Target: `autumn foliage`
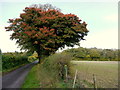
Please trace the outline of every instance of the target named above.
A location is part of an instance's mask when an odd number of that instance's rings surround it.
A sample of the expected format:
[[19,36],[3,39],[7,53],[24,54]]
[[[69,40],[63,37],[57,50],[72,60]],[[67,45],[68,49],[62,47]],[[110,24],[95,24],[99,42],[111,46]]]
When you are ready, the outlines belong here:
[[13,19],[9,19],[10,26],[6,27],[6,31],[13,31],[13,32],[10,38],[13,40],[13,39],[17,40],[16,43],[18,43],[21,48],[29,51],[35,51],[37,52],[39,57],[42,55],[49,55],[52,53],[53,53],[61,47],[61,48],[65,46],[71,46],[78,45],[80,40],[85,40],[82,38],[86,35],[87,35],[88,30],[86,28],[87,24],[85,22],[81,23],[81,21],[76,15],[72,14],[64,14],[60,11],[59,10],[51,9],[44,10],[40,8],[32,7],[27,7],[23,10],[24,12],[25,13],[21,13],[19,18]]

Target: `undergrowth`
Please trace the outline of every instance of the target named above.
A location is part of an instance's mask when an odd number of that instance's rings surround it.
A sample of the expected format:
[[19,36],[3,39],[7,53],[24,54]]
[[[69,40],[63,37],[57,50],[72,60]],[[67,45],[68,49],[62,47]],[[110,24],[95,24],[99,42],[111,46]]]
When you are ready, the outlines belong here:
[[[48,57],[47,57],[42,60],[42,63],[38,64],[35,66],[33,68],[28,75],[28,76],[22,88],[28,88],[26,87],[33,88],[72,88],[73,82],[74,71],[72,66],[70,62],[72,59],[70,54],[62,53],[57,53],[52,55]],[[76,85],[75,87],[77,87]]]
[[[70,62],[71,60],[71,56],[67,54],[63,53],[59,53],[52,55],[44,59],[44,61],[38,66],[39,68],[38,75],[41,86],[39,87],[44,88],[65,88],[69,87],[69,84],[67,79],[70,79],[71,77],[71,72],[70,74],[71,70],[70,72],[71,68]],[[66,79],[66,72],[67,72],[68,75]],[[67,71],[66,71],[65,66],[67,66]]]

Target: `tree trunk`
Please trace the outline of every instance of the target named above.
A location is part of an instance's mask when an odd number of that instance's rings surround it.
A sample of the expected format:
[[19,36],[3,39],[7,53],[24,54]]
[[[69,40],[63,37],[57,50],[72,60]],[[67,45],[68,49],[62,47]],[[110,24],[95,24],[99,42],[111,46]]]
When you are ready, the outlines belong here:
[[39,61],[37,62],[40,63],[41,63],[41,58],[42,57],[38,56]]
[[38,53],[38,59],[39,59],[38,63],[41,63],[41,58],[40,51],[36,52]]

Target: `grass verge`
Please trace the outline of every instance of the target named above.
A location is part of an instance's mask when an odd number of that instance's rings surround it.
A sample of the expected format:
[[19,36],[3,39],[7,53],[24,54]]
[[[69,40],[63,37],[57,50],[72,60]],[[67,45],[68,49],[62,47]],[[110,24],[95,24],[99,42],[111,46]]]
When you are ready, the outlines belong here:
[[39,66],[35,65],[28,74],[26,78],[24,83],[23,84],[21,88],[39,88],[40,86],[38,78],[35,76],[37,76],[37,72],[38,68],[37,67]]
[[23,88],[67,88],[69,87],[70,89],[71,85],[72,87],[71,82],[74,82],[71,80],[67,80],[66,82],[66,71],[65,67],[67,66],[68,79],[70,79],[70,68],[71,64],[70,66],[71,57],[69,55],[61,53],[57,53],[45,58],[43,62],[40,64],[35,65],[31,70],[26,78],[26,79],[22,87]]

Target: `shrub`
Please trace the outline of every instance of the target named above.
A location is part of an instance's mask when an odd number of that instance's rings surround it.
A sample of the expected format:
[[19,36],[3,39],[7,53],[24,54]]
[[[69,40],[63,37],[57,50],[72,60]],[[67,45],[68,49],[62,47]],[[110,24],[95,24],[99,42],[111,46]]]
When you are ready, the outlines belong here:
[[65,53],[58,53],[53,55],[52,55],[44,59],[43,63],[39,65],[40,70],[38,74],[41,84],[42,89],[44,87],[46,88],[47,87],[51,88],[49,87],[54,87],[54,88],[58,87],[59,89],[58,83],[59,85],[61,81],[63,84],[63,80],[64,80],[66,79],[65,74],[66,74],[65,67],[66,65],[67,67],[68,75],[70,75],[70,70],[71,66],[70,63],[71,59],[72,59],[70,55]]
[[20,54],[6,53],[8,54],[3,54],[2,57],[2,69],[4,70],[16,67],[17,66],[28,63],[28,56]]
[[34,56],[29,56],[28,59],[29,62],[33,62],[34,61],[38,59]]

